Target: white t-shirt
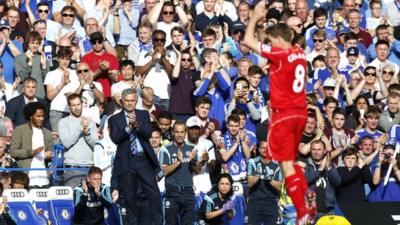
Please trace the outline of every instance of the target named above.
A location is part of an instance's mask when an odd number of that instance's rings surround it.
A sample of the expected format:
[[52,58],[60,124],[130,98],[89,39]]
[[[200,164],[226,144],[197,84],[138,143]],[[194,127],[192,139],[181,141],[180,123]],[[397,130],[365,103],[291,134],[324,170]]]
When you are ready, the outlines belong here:
[[[162,68],[157,72],[156,66],[154,64],[153,66],[148,73],[145,79],[143,84],[147,87],[151,87],[154,91],[155,96],[157,96],[162,99],[169,99],[170,93],[170,82],[169,77],[164,68],[160,67]],[[149,53],[145,51],[144,51],[139,54],[139,58],[137,66],[142,66],[148,63],[152,59],[152,55]],[[173,60],[173,57],[169,57],[168,52],[167,53],[167,58],[170,63],[174,65],[176,61],[177,60]]]
[[[47,172],[44,170],[36,170],[32,171],[29,171],[28,175],[30,180],[29,183],[30,186],[41,186],[48,185],[49,181],[47,176]],[[43,133],[42,129],[38,128],[32,127],[33,134],[32,135],[32,151],[37,148],[40,147],[45,146],[44,143]],[[31,166],[30,168],[45,168],[44,153],[44,148],[43,150],[35,155],[32,159]]]
[[[79,87],[80,83],[79,79],[75,71],[69,69],[69,78],[70,82],[63,87],[59,92],[53,99],[50,106],[50,110],[54,110],[58,111],[69,112],[69,108],[68,106],[66,93],[73,92]],[[49,72],[48,72],[46,76],[44,81],[44,85],[50,85],[54,86],[54,87],[58,85],[62,82],[63,72],[58,68],[54,70]]]
[[176,26],[181,27],[181,25],[179,23],[175,22],[170,23],[166,23],[162,21],[161,21],[156,24],[157,29],[164,31],[166,34],[166,41],[165,46],[167,46],[171,44],[172,42],[171,32],[172,28]]
[[[81,94],[82,98],[83,109],[82,110],[82,115],[91,118],[96,124],[100,124],[100,111],[96,103],[96,100],[94,92],[90,88],[89,84],[84,84],[83,89]],[[99,82],[93,81],[94,86],[95,84],[96,89],[103,93],[103,89],[101,84]]]
[[207,164],[211,162],[211,160],[215,160],[215,151],[212,142],[204,138],[199,138],[198,144],[196,145],[194,149],[196,150],[197,154],[197,161],[201,161],[202,155],[207,150],[209,157],[208,163],[207,163],[201,167],[201,170],[199,174],[194,174],[193,172],[193,182],[195,189],[195,194],[197,195],[201,192],[206,193],[211,190],[212,187],[208,169]]

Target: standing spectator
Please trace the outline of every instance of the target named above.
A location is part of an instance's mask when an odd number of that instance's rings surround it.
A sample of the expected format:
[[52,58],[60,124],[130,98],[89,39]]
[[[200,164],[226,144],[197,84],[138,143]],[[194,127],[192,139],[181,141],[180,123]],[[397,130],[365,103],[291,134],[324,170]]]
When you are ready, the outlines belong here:
[[[183,28],[187,27],[189,21],[187,16],[180,4],[178,0],[170,1],[160,0],[153,9],[153,10],[149,12],[148,17],[149,21],[155,29],[164,31],[166,35],[166,46],[170,45],[172,40],[171,37],[171,31],[173,27],[179,26]],[[180,23],[174,22],[175,13],[178,15]],[[160,14],[162,20],[159,22]]]
[[326,26],[328,19],[328,11],[325,9],[321,7],[322,8],[317,8],[313,13],[314,25],[307,29],[305,33],[306,45],[312,49],[314,47],[314,43],[312,40],[312,35],[318,30],[324,30],[326,35],[325,36],[328,41],[332,41],[332,40],[336,39],[336,33],[333,29]]
[[56,57],[56,44],[52,41],[48,40],[48,39],[46,36],[47,28],[48,30],[46,20],[37,20],[32,24],[33,28],[33,30],[39,33],[42,39],[42,47],[45,55],[50,64],[50,68],[54,67],[53,66],[52,61],[54,60],[52,59]]
[[[46,112],[45,106],[39,102],[33,102],[26,105],[24,112],[25,117],[28,122],[15,128],[12,139],[10,154],[13,158],[17,160],[18,166],[22,168],[46,168],[46,160],[51,160],[52,156],[52,135],[50,131],[42,126],[43,124]],[[47,172],[43,170],[37,170],[35,171],[29,171],[28,174],[30,182],[29,185],[32,187],[46,187],[49,185],[49,181]]]
[[[12,121],[12,122],[15,127],[23,124],[27,122],[26,118],[24,115],[23,110],[28,103],[33,102],[40,102],[46,105],[45,100],[37,97],[36,95],[37,83],[36,79],[31,77],[27,77],[23,82],[23,90],[21,94],[7,102],[5,116],[9,117]],[[45,119],[44,126],[50,130],[48,114],[45,114]]]
[[382,130],[387,131],[393,126],[397,124],[400,124],[400,96],[398,93],[394,92],[390,93],[387,99],[387,106],[380,115],[379,122],[379,126]]
[[161,131],[161,143],[163,146],[167,146],[168,144],[172,142],[173,137],[172,136],[172,132],[171,128],[172,122],[172,115],[170,112],[166,111],[161,111],[159,115],[157,120],[157,124]]
[[118,9],[120,2],[114,6],[113,1],[107,0],[96,0],[96,6],[89,10],[87,12],[84,16],[85,19],[92,17],[98,20],[99,26],[105,28],[105,39],[109,40],[111,45],[114,47],[116,43],[114,39],[114,35],[119,35],[120,33],[121,27]]
[[302,34],[304,27],[303,23],[300,17],[296,16],[292,16],[287,19],[286,23],[289,27],[295,31],[297,35],[298,35]]
[[342,155],[342,159],[344,162],[344,166],[336,168],[341,178],[341,183],[337,190],[337,198],[338,202],[365,202],[366,198],[364,188],[364,184],[371,184],[372,180],[372,175],[370,169],[361,156],[355,149],[350,148],[343,151]]
[[177,120],[186,121],[190,116],[194,114],[193,107],[193,98],[192,94],[195,88],[194,82],[195,78],[199,76],[197,71],[191,69],[192,65],[193,58],[188,49],[181,52],[174,47],[175,51],[177,55],[177,59],[176,63],[172,72],[171,81],[171,94],[170,99],[169,110],[173,115],[174,119]]
[[[203,2],[204,6],[204,11],[195,16],[195,29],[198,31],[204,31],[208,24],[214,23],[218,23],[222,26],[226,26],[223,24],[227,24],[229,26],[232,22],[231,18],[226,14],[222,7],[222,5],[215,0],[206,0]],[[201,1],[200,4],[202,4]]]
[[112,84],[111,89],[111,94],[115,103],[119,106],[121,106],[121,94],[123,90],[130,88],[136,89],[140,89],[141,85],[138,81],[140,79],[140,75],[138,76],[135,75],[135,64],[130,60],[122,60],[120,63],[120,72],[122,76],[122,80],[116,83]]
[[[162,163],[163,157],[164,155],[168,155],[168,151],[165,147],[161,145],[161,130],[157,127],[153,127],[153,129],[151,137],[149,141],[149,142],[155,153],[160,164],[160,167],[162,167]],[[158,186],[160,190],[161,193],[165,193],[165,177],[162,178],[162,179],[158,181]]]
[[213,173],[216,167],[216,160],[214,146],[212,142],[200,136],[201,123],[199,118],[195,116],[191,116],[186,122],[187,130],[187,143],[193,145],[195,150],[196,154],[195,158],[197,162],[194,167],[195,173],[193,173],[193,181],[195,189],[195,193],[198,194],[201,192],[206,193],[210,191],[212,187],[210,177],[210,173]]
[[351,9],[350,11],[349,9],[348,20],[350,31],[356,34],[359,40],[363,45],[364,43],[365,48],[368,48],[372,43],[372,38],[370,34],[366,31],[360,27],[362,17],[360,11],[357,9]]
[[[127,50],[127,58],[132,61],[137,65],[139,57],[142,51],[147,51],[145,52],[151,51],[152,48],[153,50],[152,39],[153,26],[147,21],[144,21],[139,24],[138,31],[138,38],[134,39],[129,46]],[[153,1],[151,0],[146,0],[149,1]]]
[[165,181],[166,195],[166,224],[177,224],[178,218],[182,225],[193,225],[195,214],[194,210],[195,206],[195,197],[193,189],[193,177],[192,172],[200,172],[195,169],[196,163],[196,153],[194,150],[192,145],[185,143],[185,137],[187,132],[185,123],[178,121],[176,121],[173,126],[173,142],[166,146],[168,154],[164,155],[162,161],[164,173],[166,177]]
[[61,48],[57,53],[58,60],[59,64],[58,68],[48,73],[47,74],[44,81],[44,85],[46,85],[46,93],[47,98],[50,102],[50,112],[49,112],[51,127],[54,132],[58,132],[58,123],[61,118],[68,116],[70,112],[67,101],[67,97],[73,93],[76,92],[80,84],[79,79],[75,71],[68,68],[71,60],[72,53],[71,49],[67,48]]
[[[377,187],[372,191],[369,196],[369,201],[374,202],[385,201],[396,202],[400,201],[400,195],[398,195],[400,188],[400,175],[398,157],[394,154],[395,150],[395,146],[391,145],[385,145],[383,150],[379,152],[378,163],[373,170],[373,174],[372,183]],[[389,164],[392,164],[393,168],[389,177],[389,181],[387,185],[384,185],[384,180],[386,175],[388,171]]]
[[3,64],[8,65],[3,68],[3,76],[7,84],[13,84],[15,79],[14,72],[14,62],[15,58],[23,52],[22,44],[18,41],[10,39],[10,35],[11,29],[9,24],[7,20],[0,20],[0,39],[1,43],[0,52],[0,59],[2,63]]
[[[152,35],[153,43],[153,48],[149,52],[143,51],[140,53],[136,72],[141,75],[145,77],[144,82],[144,86],[153,88],[155,93],[154,104],[157,105],[164,110],[168,110],[169,105],[170,91],[170,81],[169,77],[171,76],[174,64],[176,59],[174,53],[166,50],[165,48],[166,38],[166,33],[161,30],[155,30]],[[173,55],[172,57],[171,52]]]
[[99,32],[95,32],[90,35],[90,41],[93,46],[93,51],[90,52],[83,56],[81,61],[87,63],[90,69],[93,73],[92,79],[99,82],[102,86],[103,92],[107,102],[111,102],[111,83],[117,82],[118,70],[118,61],[116,57],[110,53],[106,52],[104,45],[104,39],[103,35]]
[[391,46],[389,42],[385,40],[379,40],[375,43],[375,47],[376,57],[370,64],[372,66],[376,67],[378,72],[381,72],[385,64],[393,64],[393,65],[395,68],[395,74],[399,74],[399,72],[400,70],[398,65],[388,59],[389,58],[389,54],[391,50]]
[[217,186],[212,190],[206,194],[200,208],[202,216],[207,224],[212,225],[219,225],[224,224],[224,217],[232,218],[233,209],[235,208],[233,185],[233,180],[230,174],[226,173],[222,173],[218,178],[217,182]]
[[25,37],[27,31],[25,30],[19,30],[21,26],[17,26],[20,21],[20,13],[18,8],[17,7],[19,6],[12,6],[8,8],[6,18],[9,24],[11,30],[10,37],[11,40],[17,40],[22,43],[26,42]]
[[249,160],[247,172],[247,179],[250,190],[248,198],[249,198],[247,209],[248,225],[268,224],[277,224],[279,220],[279,208],[276,200],[282,187],[282,177],[279,166],[276,162],[273,162],[267,154],[267,141],[260,141],[259,151],[260,155]]
[[201,96],[196,99],[195,105],[196,117],[200,119],[201,126],[200,135],[205,138],[213,140],[220,137],[221,131],[219,122],[215,119],[210,117],[210,109],[212,105],[212,104],[209,98],[204,96]]
[[388,60],[398,65],[400,64],[400,40],[395,39],[391,30],[392,29],[389,25],[381,24],[383,25],[379,25],[376,29],[376,36],[374,44],[371,44],[368,49],[368,54],[370,61],[374,60],[377,56],[377,53],[375,49],[375,45],[379,40],[383,40],[387,41],[390,45],[389,52]]
[[122,0],[122,7],[118,11],[119,18],[120,22],[120,32],[119,37],[116,48],[118,53],[118,59],[127,58],[127,49],[129,45],[137,39],[136,31],[139,24],[139,17],[140,11],[139,13],[138,3],[132,1],[134,0]]
[[144,87],[141,91],[140,98],[140,100],[137,105],[136,109],[145,110],[149,112],[150,116],[150,120],[153,122],[157,122],[157,119],[162,111],[161,108],[153,104],[154,94],[154,92],[152,88],[148,87]]
[[365,136],[370,136],[375,140],[381,142],[379,143],[384,143],[387,135],[384,135],[384,133],[378,130],[379,121],[380,113],[376,108],[370,108],[366,113],[364,116],[365,121],[365,125],[364,128],[357,130],[356,133],[360,140]]
[[29,4],[31,0],[26,0],[25,3],[27,4],[25,4],[29,18],[30,23],[33,24],[38,20],[43,20],[45,23],[47,29],[45,35],[46,39],[52,42],[56,42],[56,35],[58,31],[59,27],[58,23],[50,19],[49,18],[50,10],[50,6],[48,2],[39,2],[37,5],[37,12],[38,18],[36,18],[34,13],[31,8]]
[[87,180],[82,180],[80,187],[75,187],[74,192],[74,212],[73,220],[74,224],[80,224],[91,225],[104,224],[104,210],[112,207],[111,195],[109,186],[102,184],[102,176],[103,174],[101,169],[97,167],[91,167],[87,173]]
[[46,95],[44,84],[44,80],[46,75],[49,70],[49,62],[46,57],[41,47],[42,39],[39,33],[35,31],[33,31],[28,34],[27,39],[25,43],[26,52],[17,56],[14,63],[15,71],[16,75],[22,80],[24,80],[28,77],[32,77],[36,79],[37,83],[37,89],[36,93],[37,97],[44,99]]
[[335,193],[335,188],[339,186],[341,182],[341,179],[338,173],[336,168],[331,164],[329,157],[326,150],[325,143],[319,140],[311,142],[311,159],[306,168],[305,174],[308,184],[311,189],[315,191],[316,195],[316,200],[317,214],[315,217],[316,222],[322,215],[332,214],[335,207],[336,202]]
[[149,116],[147,112],[135,109],[138,97],[135,89],[127,89],[122,92],[121,98],[123,109],[120,113],[110,117],[109,121],[111,140],[117,145],[117,149],[112,176],[111,184],[113,199],[117,199],[120,192],[124,197],[126,204],[126,217],[129,222],[125,223],[126,225],[137,224],[136,221],[142,215],[138,214],[137,201],[138,185],[140,185],[147,197],[151,211],[151,218],[155,224],[161,224],[162,220],[162,212],[160,194],[155,177],[161,171],[160,166],[154,151],[148,142],[151,136],[152,130]]
[[[93,165],[93,149],[95,144],[98,139],[96,126],[94,122],[88,118],[82,115],[82,101],[79,94],[71,94],[67,99],[70,112],[70,115],[60,120],[58,124],[58,130],[61,143],[65,147],[64,160],[65,167],[70,168],[88,168]],[[85,176],[85,174],[82,170],[78,171],[69,170],[64,172],[64,183],[68,186],[75,187],[79,185],[81,181]]]
[[227,132],[223,135],[223,139],[224,147],[219,150],[222,160],[226,165],[227,171],[231,174],[234,181],[244,182],[246,178],[246,160],[250,158],[251,154],[251,150],[246,141],[245,142],[246,134],[239,131],[240,123],[240,117],[237,115],[230,115],[227,119]]
[[5,168],[18,168],[18,165],[15,160],[11,157],[9,153],[6,152],[7,145],[6,144],[6,139],[2,137],[0,139],[0,167]]
[[[87,2],[94,2],[91,0],[87,0],[83,1],[81,0],[77,0],[72,2],[62,1],[54,1],[53,4],[52,11],[53,15],[52,16],[54,21],[58,22],[62,21],[63,14],[65,7],[69,7],[74,8],[76,12],[75,14],[82,20],[85,13],[85,9],[82,7],[87,5],[86,1]],[[94,4],[91,6],[94,7]]]
[[67,5],[62,8],[61,13],[61,19],[59,27],[56,38],[56,42],[57,44],[57,40],[63,36],[68,37],[71,41],[74,40],[78,42],[80,40],[84,38],[85,34],[85,32],[83,28],[78,21],[76,17],[78,13],[77,8],[71,5]]

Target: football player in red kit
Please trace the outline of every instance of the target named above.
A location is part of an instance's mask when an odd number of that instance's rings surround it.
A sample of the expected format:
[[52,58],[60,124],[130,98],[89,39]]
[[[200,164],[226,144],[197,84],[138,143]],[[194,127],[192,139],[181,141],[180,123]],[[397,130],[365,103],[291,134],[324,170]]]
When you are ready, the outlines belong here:
[[[298,148],[306,122],[307,115],[305,91],[306,75],[306,58],[302,49],[294,46],[290,43],[294,34],[290,28],[284,23],[279,23],[267,28],[265,33],[271,45],[261,43],[254,37],[256,24],[265,17],[267,10],[262,0],[255,8],[248,24],[243,42],[241,43],[248,47],[256,53],[268,59],[270,66],[270,105],[272,112],[267,140],[269,152],[273,159],[279,161],[281,169],[285,178],[286,189],[293,202],[297,212],[297,216],[296,225],[308,224],[311,222],[314,211],[305,206],[305,198],[307,193],[307,200],[311,201],[309,196],[315,194],[307,190],[307,183],[301,168],[294,165]],[[308,205],[313,204],[307,201]]]

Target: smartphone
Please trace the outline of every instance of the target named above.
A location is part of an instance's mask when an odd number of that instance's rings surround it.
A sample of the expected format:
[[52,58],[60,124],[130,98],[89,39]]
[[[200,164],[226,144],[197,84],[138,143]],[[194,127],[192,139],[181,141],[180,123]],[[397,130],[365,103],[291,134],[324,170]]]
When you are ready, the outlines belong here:
[[236,85],[237,90],[242,91],[243,87],[241,83],[240,83]]
[[358,111],[360,112],[360,117],[363,118],[364,118],[365,111],[366,110],[362,108]]

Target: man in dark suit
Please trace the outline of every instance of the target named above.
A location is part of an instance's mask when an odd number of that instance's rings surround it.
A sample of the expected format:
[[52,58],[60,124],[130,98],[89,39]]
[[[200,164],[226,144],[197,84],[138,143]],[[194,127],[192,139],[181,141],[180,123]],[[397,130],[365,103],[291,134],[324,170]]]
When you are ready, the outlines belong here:
[[139,218],[137,204],[138,198],[137,194],[138,186],[141,186],[148,199],[152,213],[153,225],[160,225],[162,222],[162,212],[160,194],[158,187],[156,178],[157,174],[161,170],[155,153],[148,141],[152,133],[152,126],[150,121],[150,117],[147,111],[139,110],[135,109],[138,97],[135,89],[125,89],[121,95],[121,100],[123,111],[109,118],[109,123],[111,140],[117,145],[117,151],[115,157],[111,184],[113,201],[117,201],[119,192],[123,195],[125,201],[126,217],[125,225],[137,225]]
[[[10,118],[12,120],[14,127],[24,124],[28,122],[25,118],[24,113],[23,115],[23,110],[28,103],[33,102],[40,102],[44,104],[46,108],[46,112],[48,111],[48,105],[46,101],[42,99],[36,97],[36,92],[37,82],[35,78],[29,77],[24,80],[23,85],[23,93],[7,102],[6,107],[5,116]],[[48,113],[46,113],[44,122],[44,127],[50,129],[50,125],[49,120]]]

